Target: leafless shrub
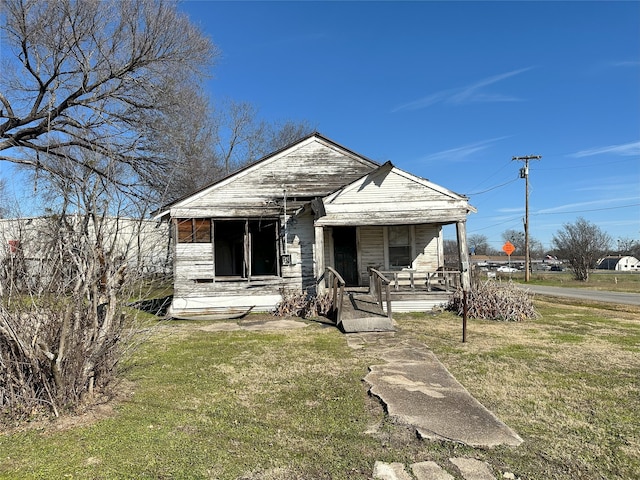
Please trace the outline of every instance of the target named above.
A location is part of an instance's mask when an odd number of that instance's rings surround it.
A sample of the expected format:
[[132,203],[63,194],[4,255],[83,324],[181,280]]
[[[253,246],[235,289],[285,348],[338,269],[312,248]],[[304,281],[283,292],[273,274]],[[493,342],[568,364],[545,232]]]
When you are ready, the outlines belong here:
[[[533,306],[532,300],[527,292],[511,283],[499,284],[493,281],[487,281],[474,284],[471,290],[467,295],[467,314],[469,318],[485,319],[514,322],[536,318],[538,315]],[[459,315],[463,315],[463,291],[458,289],[447,303],[446,309]]]
[[277,304],[273,314],[280,317],[296,316],[302,318],[306,318],[322,316],[326,315],[331,310],[332,302],[331,297],[327,294],[317,295],[311,294],[306,291],[302,293],[288,290],[281,290],[283,300]]
[[[39,288],[22,290],[11,287],[11,278],[0,279],[9,295],[4,295],[0,307],[0,421],[25,419],[35,415],[52,413],[56,416],[81,404],[96,391],[103,391],[117,373],[117,364],[122,360],[124,352],[132,348],[134,331],[131,317],[125,317],[125,302],[133,293],[132,286],[141,284],[137,266],[130,266],[124,253],[120,228],[107,232],[107,227],[115,224],[92,214],[81,216],[51,218],[38,236],[44,240],[39,251],[41,269],[30,272],[38,282]],[[113,243],[120,237],[119,248]]]

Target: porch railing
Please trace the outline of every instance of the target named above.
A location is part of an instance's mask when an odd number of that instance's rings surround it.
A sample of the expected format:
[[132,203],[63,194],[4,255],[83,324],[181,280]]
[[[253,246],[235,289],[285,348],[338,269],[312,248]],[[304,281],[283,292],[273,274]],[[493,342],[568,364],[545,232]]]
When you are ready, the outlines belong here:
[[325,274],[325,280],[328,290],[328,294],[332,301],[332,305],[330,315],[334,318],[336,325],[339,325],[341,321],[341,315],[343,307],[344,292],[346,283],[340,274],[336,270],[331,267],[326,267]]
[[373,268],[369,268],[369,277],[370,293],[376,301],[380,309],[384,311],[384,302],[386,303],[387,309],[387,315],[390,320],[392,316],[391,300],[390,285],[391,281],[381,272]]

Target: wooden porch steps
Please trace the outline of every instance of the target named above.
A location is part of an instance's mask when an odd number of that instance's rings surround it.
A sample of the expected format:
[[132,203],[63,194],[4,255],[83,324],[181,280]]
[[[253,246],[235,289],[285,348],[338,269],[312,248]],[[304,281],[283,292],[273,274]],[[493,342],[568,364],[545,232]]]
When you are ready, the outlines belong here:
[[393,322],[379,307],[373,298],[368,293],[346,292],[340,319],[339,327],[346,333],[369,332],[394,331]]

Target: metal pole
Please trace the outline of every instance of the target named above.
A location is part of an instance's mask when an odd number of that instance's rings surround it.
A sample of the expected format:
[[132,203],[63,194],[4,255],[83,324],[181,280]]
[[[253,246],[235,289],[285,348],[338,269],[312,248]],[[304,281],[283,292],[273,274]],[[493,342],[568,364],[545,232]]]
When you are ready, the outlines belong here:
[[467,291],[463,289],[463,321],[462,338],[462,342],[465,343],[466,341],[467,324],[468,310],[467,295]]

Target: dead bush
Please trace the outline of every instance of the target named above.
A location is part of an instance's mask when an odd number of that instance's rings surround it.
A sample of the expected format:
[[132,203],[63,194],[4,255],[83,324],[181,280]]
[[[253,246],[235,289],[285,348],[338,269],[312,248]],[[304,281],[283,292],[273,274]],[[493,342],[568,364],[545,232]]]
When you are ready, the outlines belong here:
[[[528,292],[518,287],[511,282],[498,284],[493,280],[474,284],[467,296],[467,314],[469,318],[485,319],[512,322],[522,321],[538,317]],[[459,288],[451,298],[446,306],[446,310],[453,311],[459,315],[463,314],[463,291]]]
[[307,291],[301,292],[281,290],[282,301],[277,304],[273,313],[274,316],[285,317],[296,316],[302,318],[308,318],[312,317],[325,316],[331,311],[332,303],[331,297],[327,294],[317,295],[308,293]]

